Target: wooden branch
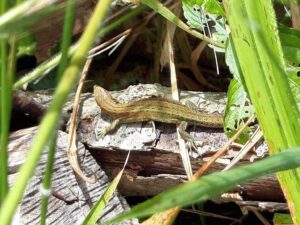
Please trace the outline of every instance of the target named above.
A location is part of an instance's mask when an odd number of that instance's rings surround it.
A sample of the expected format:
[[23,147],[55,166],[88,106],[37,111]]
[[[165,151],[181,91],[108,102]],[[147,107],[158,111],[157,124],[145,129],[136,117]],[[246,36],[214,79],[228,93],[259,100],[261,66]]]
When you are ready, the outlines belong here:
[[[82,96],[82,113],[78,130],[78,137],[81,142],[85,144],[97,161],[105,170],[108,175],[112,177],[122,168],[129,149],[131,152],[130,160],[126,170],[126,176],[123,177],[119,189],[123,194],[132,196],[137,195],[153,195],[176,185],[182,182],[186,179],[176,141],[177,139],[174,125],[156,123],[156,129],[154,133],[150,123],[122,125],[117,131],[108,135],[103,139],[96,140],[95,130],[107,125],[111,119],[106,115],[101,115],[101,110],[96,104],[92,94],[87,93]],[[197,141],[202,142],[202,146],[195,152],[190,152],[192,166],[194,171],[202,165],[219,148],[224,145],[228,139],[221,129],[211,129],[199,127],[190,127],[189,132]],[[267,201],[283,201],[284,198],[279,185],[275,176],[272,175],[256,179],[244,185],[238,186],[234,191],[240,194],[244,200]],[[157,96],[169,97],[169,89],[156,85],[138,85],[119,92],[114,92],[112,95],[120,101],[129,101],[133,99],[138,99],[142,97]],[[181,99],[197,102],[199,100],[202,110],[209,110],[210,112],[221,111],[224,109],[226,100],[224,93],[209,93],[181,92]],[[227,154],[217,161],[214,165],[208,172],[219,171],[223,169],[238,152],[238,149],[232,148]],[[266,144],[253,150],[242,160],[240,164],[247,163],[261,157],[267,152]],[[44,97],[40,94],[34,99],[46,107],[48,102],[44,92]],[[69,101],[63,110],[65,115],[67,115],[73,101]]]
[[[87,184],[75,175],[71,168],[66,155],[67,135],[63,132],[59,131],[55,156],[55,161],[53,170],[52,187],[52,194],[49,199],[47,218],[46,224],[82,224],[83,220],[93,205],[102,195],[109,183],[108,179],[105,173],[91,156],[81,143],[78,143],[79,147],[79,156],[80,162],[86,173],[90,175],[94,173],[99,178],[97,183],[93,184]],[[40,201],[41,195],[40,188],[47,158],[47,151],[44,152],[32,178],[31,178],[22,201],[20,204],[19,209],[15,217],[15,224],[40,224]],[[31,144],[37,129],[36,127],[16,131],[10,135],[9,152],[9,182],[11,186],[18,175],[18,168],[24,162],[26,158],[27,151]],[[116,215],[129,209],[129,207],[124,198],[115,193],[106,208],[100,220],[103,221],[113,217]],[[133,220],[133,224],[138,224],[137,220]],[[131,224],[129,221],[124,224]]]
[[[171,187],[173,187],[181,183],[187,179],[184,173],[179,153],[175,153],[163,151],[157,149],[153,149],[149,151],[132,151],[130,159],[126,170],[119,187],[119,191],[126,196],[144,196],[157,194]],[[232,192],[237,192],[244,200],[267,201],[275,201],[283,202],[284,198],[277,180],[273,174],[269,176],[261,177],[235,188]],[[127,151],[106,149],[90,149],[91,153],[94,157],[102,166],[108,175],[114,177],[122,166],[127,154]],[[196,171],[196,168],[204,164],[202,159],[191,159],[193,171]],[[208,171],[211,172],[220,170],[225,166],[221,163],[217,163]]]
[[[101,110],[95,103],[93,97],[85,99],[82,111],[82,117],[78,131],[78,135],[82,142],[86,144],[91,153],[95,158],[103,167],[109,175],[115,175],[118,170],[122,167],[128,152],[131,151],[131,155],[126,172],[126,176],[124,176],[119,189],[124,195],[153,195],[165,190],[182,182],[185,178],[177,143],[175,125],[156,123],[156,129],[153,133],[153,128],[147,124],[132,124],[122,125],[117,131],[112,134],[107,135],[104,139],[97,140],[96,135],[96,130],[103,126],[107,126],[109,119],[106,115],[101,115]],[[221,129],[212,129],[200,127],[191,127],[189,131],[196,141],[202,142],[202,146],[195,152],[190,153],[192,166],[194,171],[202,165],[216,150],[224,145],[228,139]],[[275,176],[271,175],[265,177],[259,178],[244,185],[239,186],[233,191],[237,192],[246,200],[283,201],[284,199],[279,185]],[[150,85],[140,85],[136,86],[132,86],[121,92],[113,93],[114,97],[121,101],[130,101],[137,98],[154,95],[168,97],[169,95],[169,90],[160,86]],[[220,111],[225,107],[225,95],[222,93],[205,93],[181,92],[181,99],[199,102],[206,107],[201,110]],[[209,172],[222,170],[238,152],[238,149],[231,148],[227,154],[218,160]],[[265,144],[250,152],[239,164],[248,163],[253,159],[261,158],[259,154],[268,152]]]

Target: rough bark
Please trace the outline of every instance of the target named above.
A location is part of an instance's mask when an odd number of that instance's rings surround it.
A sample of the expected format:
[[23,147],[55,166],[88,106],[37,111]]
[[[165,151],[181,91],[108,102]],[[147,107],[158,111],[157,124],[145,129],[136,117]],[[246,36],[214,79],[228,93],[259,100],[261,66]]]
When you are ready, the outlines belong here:
[[[121,126],[113,133],[108,135],[103,139],[96,139],[95,131],[101,127],[107,125],[110,121],[109,116],[101,114],[101,110],[96,104],[92,94],[87,93],[82,96],[81,118],[78,129],[78,137],[105,170],[112,178],[123,166],[126,156],[130,150],[131,154],[127,167],[119,189],[123,194],[132,196],[137,195],[152,195],[183,182],[186,178],[177,144],[175,125],[156,123],[156,129],[154,133],[150,123],[134,124],[125,124]],[[202,142],[202,146],[198,148],[197,152],[190,152],[192,166],[194,171],[207,161],[216,150],[224,145],[228,139],[221,129],[214,129],[199,127],[190,127],[188,130],[197,141]],[[244,185],[238,186],[234,191],[240,194],[243,200],[270,201],[283,201],[284,199],[277,180],[273,174],[262,178],[258,178]],[[225,105],[226,100],[224,93],[207,93],[181,92],[181,99],[200,102],[201,109],[212,112],[221,112]],[[169,89],[160,86],[150,85],[139,85],[137,86],[132,86],[123,91],[113,93],[114,97],[121,101],[129,101],[133,99],[138,99],[142,97],[157,96],[169,97]],[[232,148],[211,167],[208,173],[223,169],[238,152],[237,148]],[[249,153],[239,164],[250,163],[250,161],[261,158],[261,152],[265,153],[267,150],[265,146],[260,146]],[[33,96],[36,101],[47,107],[49,100],[44,93],[38,95],[36,91]],[[67,117],[73,102],[69,100],[64,109],[64,115]]]
[[[79,148],[80,162],[86,173],[90,175],[94,174],[98,177],[98,181],[94,184],[88,184],[84,182],[78,177],[74,173],[68,161],[66,151],[67,135],[63,132],[59,131],[58,136],[55,157],[52,179],[52,194],[49,198],[47,217],[46,224],[81,224],[93,205],[101,196],[109,184],[109,180],[105,173],[81,143],[78,144]],[[30,180],[23,198],[14,219],[14,224],[40,224],[40,203],[41,195],[40,188],[47,158],[47,147],[42,155],[34,175]],[[9,181],[10,187],[18,176],[18,169],[25,160],[28,149],[31,144],[37,129],[36,127],[15,131],[10,135],[9,152]],[[116,192],[115,193],[107,206],[100,220],[103,221],[113,217],[116,215],[129,209],[129,207],[124,198]],[[125,222],[121,224],[129,224],[129,222]],[[132,223],[138,224],[137,220]]]

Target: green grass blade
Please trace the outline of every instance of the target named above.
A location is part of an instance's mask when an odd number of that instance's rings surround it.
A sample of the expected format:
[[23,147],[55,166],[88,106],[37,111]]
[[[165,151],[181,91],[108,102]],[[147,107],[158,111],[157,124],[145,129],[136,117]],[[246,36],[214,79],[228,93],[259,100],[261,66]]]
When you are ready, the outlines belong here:
[[83,223],[83,225],[92,225],[96,224],[96,223],[103,211],[106,206],[109,202],[109,201],[113,194],[116,189],[119,182],[123,173],[123,171],[122,169],[110,184],[107,188],[106,190],[101,197],[96,203],[91,210],[85,219]]
[[[56,144],[57,136],[57,131],[58,130],[54,129],[52,136],[50,139],[47,161],[45,172],[42,185],[42,189],[46,192],[50,192],[51,194],[51,184],[52,172],[55,155]],[[46,194],[42,192],[41,195],[41,215],[40,224],[42,225],[46,225],[47,208],[48,204],[49,195]]]
[[[224,0],[227,17],[229,22],[235,55],[242,73],[243,82],[255,109],[259,123],[269,147],[271,154],[277,153],[287,148],[300,146],[300,115],[288,81],[287,71],[279,38],[275,14],[271,0],[258,0],[254,1],[242,0]],[[277,174],[282,188],[287,199],[290,210],[294,218],[294,222],[300,224],[300,169],[293,170]]]
[[224,44],[223,44],[212,39],[194,30],[190,29],[191,28],[187,25],[174,14],[166,7],[156,0],[141,0],[141,3],[146,5],[156,11],[165,18],[180,28],[194,36],[208,42],[209,43],[213,45],[221,48],[225,48]]
[[[23,85],[28,83],[38,78],[44,74],[47,71],[57,66],[61,59],[61,53],[60,53],[55,56],[41,64],[36,68],[21,78],[21,79],[14,83],[13,88],[15,90],[21,88]],[[122,24],[138,14],[142,12],[145,8],[144,6],[139,6],[128,13],[117,19],[117,20],[110,23],[104,27],[98,32],[97,37],[104,35],[109,32],[118,27]],[[69,55],[73,54],[75,50],[78,46],[77,42],[70,47],[69,51]]]
[[137,217],[138,218],[148,216],[154,213],[161,212],[177,206],[181,207],[193,204],[207,200],[233,188],[237,185],[257,177],[279,171],[296,168],[300,166],[299,148],[297,149],[291,149],[254,163],[222,172],[217,172],[200,178],[200,179],[193,182],[188,182],[178,187],[171,189],[160,194],[145,202],[133,207],[130,211],[115,218],[110,221],[103,223],[105,225],[117,223],[124,220]]
[[[7,150],[9,131],[11,103],[11,83],[9,77],[7,65],[8,61],[8,44],[6,40],[0,40],[0,67],[1,65],[0,72],[0,123],[1,121],[0,130],[0,188],[0,204],[1,206],[7,194],[8,190],[8,170],[7,165],[8,155]],[[0,4],[0,16],[7,10],[8,6],[8,0],[3,0]]]
[[65,102],[70,91],[76,81],[84,60],[93,41],[97,33],[98,28],[103,20],[107,9],[110,3],[110,0],[100,0],[98,3],[80,40],[78,48],[71,59],[70,65],[65,72],[54,94],[52,102],[48,109],[46,114],[42,120],[32,146],[28,153],[27,158],[23,165],[21,166],[20,171],[15,183],[8,194],[0,210],[0,218],[1,224],[6,225],[10,224],[12,217],[23,194],[28,181],[32,175],[35,167],[45,146],[55,127],[60,117],[62,107]]
[[59,81],[65,70],[67,66],[68,62],[68,53],[72,38],[72,34],[73,26],[74,22],[75,6],[74,0],[68,0],[67,3],[64,21],[63,31],[63,35],[61,47],[61,52],[62,56],[60,62],[57,75],[57,81]]
[[[68,0],[67,3],[65,14],[63,30],[62,45],[61,50],[62,54],[62,58],[60,62],[59,69],[57,75],[57,80],[59,81],[63,74],[67,66],[68,60],[68,52],[71,41],[74,19],[74,7],[75,5],[74,0]],[[43,189],[47,190],[51,190],[51,186],[52,170],[54,161],[57,135],[57,132],[55,128],[53,136],[50,140],[47,162],[45,173],[43,181]],[[41,208],[41,225],[46,225],[46,220],[48,201],[49,196],[45,195],[42,195]]]

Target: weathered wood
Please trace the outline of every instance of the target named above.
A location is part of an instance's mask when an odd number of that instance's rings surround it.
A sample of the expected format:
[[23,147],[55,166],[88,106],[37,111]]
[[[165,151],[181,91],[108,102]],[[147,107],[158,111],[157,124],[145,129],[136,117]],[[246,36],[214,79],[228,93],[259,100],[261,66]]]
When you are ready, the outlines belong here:
[[279,212],[277,211],[284,212],[282,211],[288,212],[290,212],[289,211],[288,207],[286,203],[269,202],[251,201],[236,201],[236,205],[237,203],[242,209],[244,206],[245,210],[247,207],[253,207],[260,211]]
[[[110,121],[109,117],[105,115],[100,116],[101,110],[96,104],[92,94],[87,93],[82,96],[82,102],[81,117],[78,130],[78,138],[85,144],[92,154],[109,175],[115,175],[118,170],[122,167],[129,150],[131,150],[131,154],[125,176],[118,190],[127,195],[149,195],[156,194],[183,181],[186,177],[181,161],[181,158],[178,150],[177,139],[174,125],[156,123],[156,129],[154,133],[152,126],[146,123],[140,124],[132,124],[122,125],[117,131],[108,135],[103,139],[96,140],[95,130],[107,125]],[[188,130],[197,141],[203,142],[203,146],[199,147],[198,152],[191,152],[191,161],[194,171],[210,158],[210,156],[228,140],[221,129],[211,129],[199,127],[190,127]],[[235,189],[246,200],[282,201],[284,199],[275,175],[265,177],[256,179]],[[138,99],[142,97],[157,96],[169,97],[169,89],[160,86],[150,85],[138,85],[119,92],[113,92],[113,96],[121,101],[129,101],[132,99]],[[225,105],[226,98],[224,93],[211,93],[181,92],[181,97],[185,100],[189,99],[197,103],[199,101],[202,108],[211,112],[221,112]],[[233,148],[229,150],[227,154],[217,161],[208,172],[220,170],[224,168],[237,153],[239,151]],[[261,152],[265,153],[267,150],[265,146],[261,146],[248,154],[240,163],[248,163],[256,158],[261,158]],[[37,94],[35,91],[34,96],[35,100],[43,105],[47,106],[49,99],[45,94]],[[66,116],[72,105],[72,101],[68,101],[63,111]],[[155,187],[149,189],[149,185],[155,183]]]
[[[182,164],[178,148],[177,141],[176,130],[174,125],[156,123],[156,131],[153,133],[153,128],[146,123],[142,124],[132,124],[122,125],[117,131],[112,134],[108,134],[104,139],[96,139],[96,132],[99,127],[106,126],[109,122],[107,115],[100,115],[101,111],[99,107],[95,106],[95,101],[87,99],[82,109],[82,119],[78,130],[78,134],[82,142],[86,144],[92,154],[108,173],[112,175],[122,167],[129,150],[131,151],[131,156],[128,163],[127,170],[119,189],[124,195],[153,195],[165,190],[182,182],[185,173]],[[228,139],[221,129],[212,129],[200,127],[191,127],[189,131],[196,141],[202,142],[202,146],[198,148],[197,152],[190,152],[192,166],[194,171],[206,162],[214,152],[225,144]],[[283,201],[283,196],[275,175],[262,177],[240,186],[235,189],[244,199],[272,201]],[[211,112],[220,111],[225,108],[225,95],[222,93],[207,93],[181,92],[182,99],[200,103],[203,109]],[[132,86],[122,92],[112,93],[120,101],[131,101],[131,98],[140,98],[140,96],[157,96],[170,97],[169,90],[160,86],[150,85],[140,85],[136,86]],[[236,149],[232,148],[212,166],[209,172],[222,170],[239,151]],[[240,163],[249,163],[249,161],[260,157],[261,152],[266,153],[267,150],[265,144],[248,154]]]
[[[132,151],[125,173],[120,183],[119,190],[124,196],[136,196],[155,195],[171,187],[173,187],[181,183],[187,179],[178,153],[168,152],[155,149],[148,151]],[[234,189],[233,192],[237,192],[245,200],[268,201],[284,201],[283,195],[275,175],[269,175],[253,180]],[[127,151],[103,149],[90,149],[90,152],[101,165],[109,176],[115,176],[117,171],[121,168],[128,152]],[[203,164],[203,160],[192,158],[191,160],[192,166],[194,171]],[[208,172],[220,170],[226,166],[221,163],[215,163]]]
[[[52,194],[49,199],[47,218],[46,224],[81,224],[83,220],[93,205],[102,195],[109,183],[109,181],[105,173],[81,143],[78,142],[80,163],[84,171],[90,176],[94,174],[98,177],[98,181],[94,184],[88,184],[84,182],[80,178],[76,176],[71,168],[66,155],[67,135],[63,132],[59,131],[58,135],[53,172],[52,185]],[[23,199],[15,216],[14,224],[40,224],[40,198],[41,196],[40,187],[45,167],[48,146],[42,155],[34,175],[30,180]],[[20,130],[10,134],[9,153],[9,182],[11,186],[18,177],[18,168],[23,163],[26,158],[27,151],[31,144],[37,129],[36,127]],[[107,220],[129,208],[124,198],[115,193],[105,210],[101,219],[101,221]],[[131,221],[135,224],[139,223],[136,221]],[[125,222],[121,224],[132,224]]]

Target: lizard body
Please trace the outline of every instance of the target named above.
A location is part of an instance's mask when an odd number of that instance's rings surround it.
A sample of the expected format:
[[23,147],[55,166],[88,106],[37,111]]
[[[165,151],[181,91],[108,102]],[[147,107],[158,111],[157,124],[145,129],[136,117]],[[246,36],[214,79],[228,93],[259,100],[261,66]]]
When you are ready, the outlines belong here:
[[191,125],[195,125],[204,127],[221,128],[223,127],[223,119],[221,115],[216,115],[203,112],[199,112],[188,107],[180,103],[180,102],[163,98],[153,98],[143,99],[127,103],[117,103],[115,99],[113,99],[110,93],[101,87],[94,85],[94,91],[95,99],[97,103],[104,112],[114,119],[114,120],[110,127],[108,127],[103,130],[103,134],[104,134],[113,130],[121,123],[129,123],[149,121],[156,121],[166,123],[179,124],[184,121]]

